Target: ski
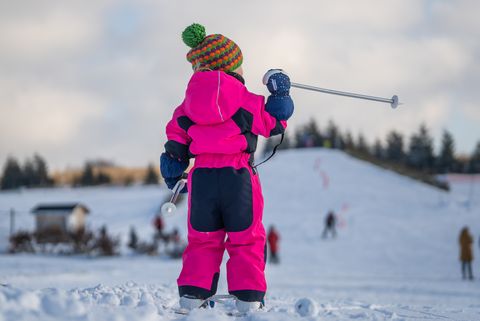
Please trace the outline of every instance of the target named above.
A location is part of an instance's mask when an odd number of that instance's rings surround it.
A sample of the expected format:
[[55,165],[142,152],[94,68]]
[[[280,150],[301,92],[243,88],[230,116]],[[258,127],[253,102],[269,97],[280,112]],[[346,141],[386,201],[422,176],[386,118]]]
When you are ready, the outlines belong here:
[[[229,307],[227,303],[236,300],[236,296],[225,294],[219,294],[208,298],[204,300],[202,304],[196,309],[214,309],[216,304],[217,303],[222,304],[224,308],[216,309],[219,313],[232,317],[246,317],[253,312],[242,312],[236,311],[234,307]],[[182,315],[188,315],[192,310],[181,308],[173,308],[174,313]],[[259,312],[266,312],[270,311],[263,307]]]

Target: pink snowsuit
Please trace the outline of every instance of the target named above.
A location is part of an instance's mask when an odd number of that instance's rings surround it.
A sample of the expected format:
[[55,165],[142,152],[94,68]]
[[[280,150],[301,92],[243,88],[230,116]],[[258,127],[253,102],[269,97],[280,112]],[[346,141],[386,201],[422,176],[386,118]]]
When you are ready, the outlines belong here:
[[188,85],[184,101],[175,111],[172,119],[166,127],[168,141],[165,145],[167,153],[182,160],[195,156],[195,163],[188,176],[189,205],[188,218],[188,245],[183,255],[183,268],[177,281],[180,295],[190,295],[201,298],[206,298],[216,293],[217,284],[224,250],[228,251],[227,273],[228,289],[230,293],[245,301],[262,301],[267,288],[264,274],[266,254],[266,234],[262,223],[263,199],[259,178],[252,166],[258,134],[266,137],[283,133],[287,122],[278,120],[265,111],[264,97],[250,93],[239,79],[222,71],[204,71],[194,73]]

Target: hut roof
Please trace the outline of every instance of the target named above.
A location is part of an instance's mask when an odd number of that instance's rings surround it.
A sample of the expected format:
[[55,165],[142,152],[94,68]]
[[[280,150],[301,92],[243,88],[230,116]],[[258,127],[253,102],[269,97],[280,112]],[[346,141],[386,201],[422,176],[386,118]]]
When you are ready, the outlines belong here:
[[48,213],[53,214],[63,215],[67,215],[71,213],[75,208],[79,207],[83,209],[87,215],[90,211],[86,206],[80,203],[56,203],[54,204],[39,204],[30,211],[34,214],[34,215]]

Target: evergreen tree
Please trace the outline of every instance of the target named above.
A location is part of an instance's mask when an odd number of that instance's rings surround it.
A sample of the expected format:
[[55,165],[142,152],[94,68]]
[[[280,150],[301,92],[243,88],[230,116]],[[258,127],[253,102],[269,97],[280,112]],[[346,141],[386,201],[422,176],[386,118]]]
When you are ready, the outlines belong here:
[[352,150],[356,148],[354,140],[352,135],[350,131],[348,131],[345,136],[344,145],[344,147],[348,150]]
[[387,136],[386,157],[388,160],[396,162],[403,163],[405,156],[403,137],[400,133],[393,131],[391,131]]
[[[295,139],[294,149],[295,148],[303,148],[307,146],[305,146],[306,138],[306,134],[303,126],[296,128],[294,135]],[[273,149],[273,146],[271,146],[271,149]],[[267,143],[269,142],[267,139]]]
[[306,125],[301,127],[296,131],[295,136],[296,146],[297,148],[308,147],[318,147],[323,146],[324,138],[321,133],[315,120],[311,119]]
[[79,180],[79,184],[82,186],[91,186],[96,184],[96,179],[94,175],[93,168],[93,166],[89,163],[88,162],[86,163],[81,176]]
[[40,155],[36,154],[35,154],[33,158],[33,165],[34,171],[35,173],[33,182],[33,186],[48,186],[52,185],[52,179],[49,177],[48,172],[48,168],[46,162]]
[[378,139],[377,138],[374,144],[372,152],[373,156],[377,158],[378,159],[384,159],[384,149],[382,144],[380,140]]
[[339,149],[343,149],[342,138],[338,128],[336,124],[331,120],[328,123],[326,135],[330,141],[332,145],[333,148]]
[[306,132],[310,137],[312,140],[314,148],[315,147],[319,147],[323,146],[324,137],[323,137],[319,128],[315,120],[315,119],[312,118],[306,126]]
[[369,153],[369,148],[368,144],[365,139],[365,138],[361,132],[358,137],[357,146],[357,150],[360,152],[365,153]]
[[0,186],[2,190],[10,189],[14,189],[19,187],[23,185],[24,181],[23,173],[21,168],[16,159],[9,157],[6,162],[3,172],[1,181]]
[[468,169],[469,173],[480,173],[480,142],[478,142],[474,151],[470,159],[469,166],[468,165],[469,171]]
[[96,177],[95,177],[94,181],[94,185],[103,185],[110,184],[112,180],[111,179],[111,178],[107,173],[100,171]]
[[407,157],[407,164],[412,167],[421,170],[429,170],[433,169],[434,161],[435,159],[433,153],[433,141],[425,125],[426,124],[422,124],[419,129],[418,133],[412,135],[410,142],[409,151]]
[[147,168],[147,172],[144,178],[144,184],[147,185],[153,185],[158,184],[159,180],[159,177],[153,165],[151,164],[149,164]]
[[446,129],[443,134],[442,141],[441,149],[437,161],[437,172],[442,173],[448,173],[456,169],[455,151],[455,148],[453,136]]
[[35,186],[36,177],[36,173],[33,162],[29,159],[27,159],[23,167],[23,185],[26,186]]

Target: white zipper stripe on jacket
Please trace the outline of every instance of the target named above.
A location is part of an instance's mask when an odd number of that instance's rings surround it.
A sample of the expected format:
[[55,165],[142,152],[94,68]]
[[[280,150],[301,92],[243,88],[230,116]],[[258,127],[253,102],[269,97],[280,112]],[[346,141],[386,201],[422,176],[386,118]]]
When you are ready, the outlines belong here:
[[217,72],[218,76],[218,82],[217,95],[216,102],[219,114],[221,118],[222,122],[224,122],[224,120],[223,116],[221,112],[221,109],[218,102],[219,98],[220,88],[220,71]]

